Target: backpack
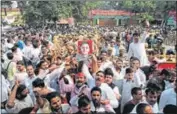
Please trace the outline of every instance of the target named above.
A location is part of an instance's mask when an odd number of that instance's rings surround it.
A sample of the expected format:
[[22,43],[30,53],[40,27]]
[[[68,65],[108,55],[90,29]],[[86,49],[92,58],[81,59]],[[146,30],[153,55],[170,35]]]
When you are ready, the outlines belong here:
[[11,60],[8,64],[6,69],[5,70],[2,66],[2,72],[1,72],[4,76],[6,80],[8,76],[8,70],[9,66],[12,61]]

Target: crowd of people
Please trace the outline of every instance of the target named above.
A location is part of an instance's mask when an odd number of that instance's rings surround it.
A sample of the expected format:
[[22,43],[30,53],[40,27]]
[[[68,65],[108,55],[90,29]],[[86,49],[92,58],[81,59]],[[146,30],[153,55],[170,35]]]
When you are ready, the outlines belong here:
[[62,32],[53,32],[47,27],[40,31],[31,31],[25,28],[21,28],[14,31],[9,31],[2,34],[1,45],[1,65],[2,69],[1,82],[1,113],[8,113],[31,114],[39,113],[62,114],[88,114],[105,113],[128,114],[132,113],[143,114],[152,114],[157,113],[172,114],[176,114],[177,110],[176,102],[177,84],[176,69],[158,69],[158,64],[161,63],[170,62],[175,63],[176,49],[166,50],[163,44],[163,39],[160,32],[157,33],[150,29],[135,27],[101,27],[83,26],[73,28],[70,30],[62,30]]

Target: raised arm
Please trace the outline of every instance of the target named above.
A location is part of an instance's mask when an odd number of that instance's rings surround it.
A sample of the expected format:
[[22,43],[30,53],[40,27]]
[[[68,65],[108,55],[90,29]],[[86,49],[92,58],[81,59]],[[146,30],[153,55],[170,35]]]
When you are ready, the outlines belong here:
[[15,105],[15,101],[14,103],[16,96],[17,88],[19,87],[19,83],[20,82],[16,81],[15,85],[11,93],[11,94],[7,103],[7,107],[9,108],[13,108]]
[[86,64],[84,64],[82,68],[82,71],[86,77],[87,81],[88,84],[90,88],[94,87],[95,85],[95,80],[91,74],[90,73],[88,68]]

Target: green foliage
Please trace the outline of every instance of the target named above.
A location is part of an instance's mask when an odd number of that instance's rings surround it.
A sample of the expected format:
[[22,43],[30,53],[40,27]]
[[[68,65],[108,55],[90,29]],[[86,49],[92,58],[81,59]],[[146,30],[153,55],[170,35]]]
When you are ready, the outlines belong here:
[[1,1],[1,7],[4,8],[11,8],[12,2],[10,1]]
[[150,16],[147,12],[145,14],[144,12],[141,16],[143,20],[147,20],[152,21],[154,20],[154,18],[151,14]]
[[78,22],[84,22],[88,20],[88,14],[90,10],[97,9],[106,9],[125,10],[133,12],[137,14],[137,18],[139,18],[146,19],[150,21],[154,19],[155,12],[161,12],[160,15],[161,13],[164,17],[168,12],[168,11],[175,8],[175,4],[174,2],[146,1],[137,1],[126,0],[122,1],[91,1],[93,2],[85,1],[37,1],[21,2],[17,2],[21,5],[18,6],[23,10],[22,15],[23,13],[23,18],[27,24],[32,25],[45,25],[47,21],[52,21],[54,22],[62,18],[74,17],[77,23]]
[[54,21],[54,22],[58,20],[60,18],[67,18],[71,16],[72,14],[72,8],[67,6],[71,5],[68,2],[62,1],[61,2],[57,1],[30,1],[26,6],[23,17],[27,24],[34,25],[45,25],[47,21]]

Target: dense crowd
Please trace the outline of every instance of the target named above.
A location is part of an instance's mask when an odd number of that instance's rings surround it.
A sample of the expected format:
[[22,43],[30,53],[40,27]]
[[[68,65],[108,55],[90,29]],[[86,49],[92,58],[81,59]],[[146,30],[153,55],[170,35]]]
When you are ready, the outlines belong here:
[[128,113],[147,114],[161,113],[168,114],[174,114],[177,112],[176,99],[177,90],[176,69],[158,69],[158,64],[168,62],[175,63],[176,50],[174,49],[166,50],[166,49],[163,43],[164,39],[159,31],[157,32],[153,30],[136,26],[132,27],[115,27],[111,28],[105,27],[80,26],[80,27],[65,28],[61,31],[54,32],[47,27],[40,31],[30,30],[25,28],[21,28],[13,31],[8,31],[2,34],[1,45],[1,65],[2,69],[1,82],[1,111],[4,113],[17,113],[22,114],[47,113],[56,114],[73,113],[78,114],[115,113],[130,114]]

